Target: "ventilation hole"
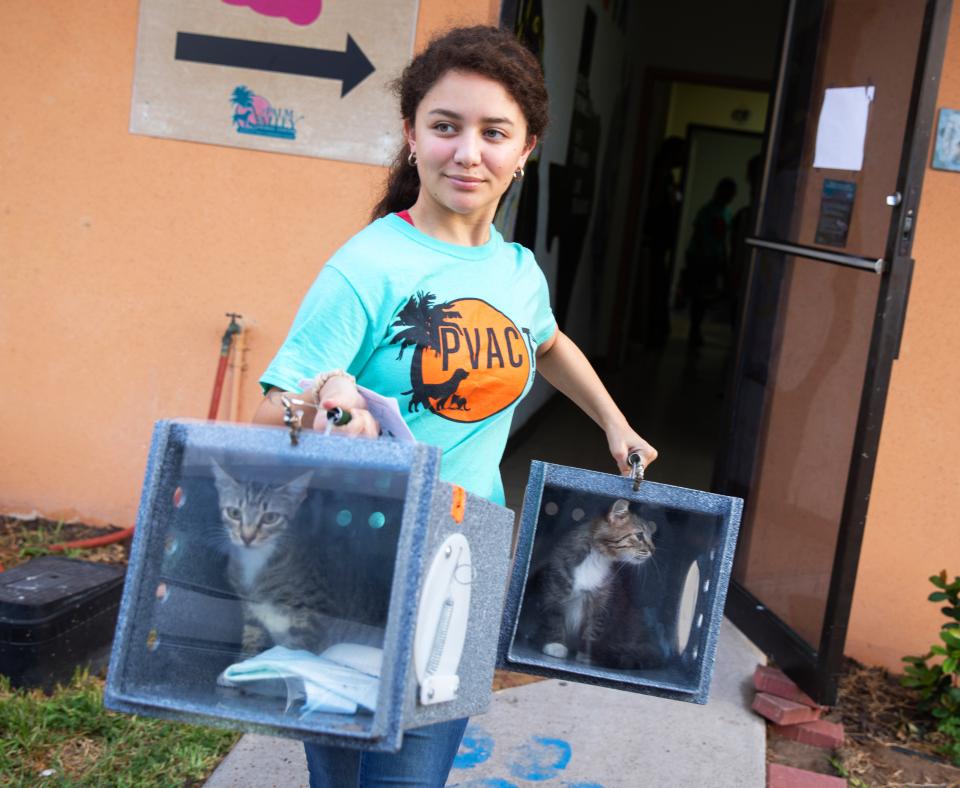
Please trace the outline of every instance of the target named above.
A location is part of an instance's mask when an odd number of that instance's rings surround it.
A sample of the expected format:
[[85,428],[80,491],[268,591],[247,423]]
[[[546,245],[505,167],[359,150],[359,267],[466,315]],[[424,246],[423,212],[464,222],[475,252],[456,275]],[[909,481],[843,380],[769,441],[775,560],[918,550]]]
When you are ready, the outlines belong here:
[[147,649],[151,651],[155,651],[159,643],[159,640],[157,632],[155,629],[151,629],[148,634],[146,641]]
[[164,548],[166,555],[173,555],[177,550],[179,546],[178,539],[174,536],[170,535],[165,539]]
[[371,528],[378,529],[382,528],[385,524],[386,520],[385,516],[380,512],[375,512],[368,518],[368,523]]
[[709,578],[704,582],[703,587],[703,591],[706,592],[704,593],[709,592],[710,586],[710,580]]
[[155,594],[157,599],[162,602],[166,601],[169,593],[168,587],[165,583],[161,582],[157,586]]
[[547,515],[552,516],[556,515],[559,510],[559,508],[557,504],[553,502],[547,502],[544,507],[544,511]]
[[585,512],[580,508],[576,508],[572,511],[571,516],[574,521],[578,522],[584,518]]
[[174,491],[173,496],[173,504],[175,508],[181,508],[185,505],[186,499],[186,494],[183,489],[184,488],[178,486]]
[[694,646],[692,653],[692,655],[693,659],[697,659],[699,654],[699,651],[698,646]]
[[711,561],[715,560],[716,556],[716,550],[712,548],[709,554],[709,557]]
[[704,619],[703,613],[699,614],[697,618],[696,625],[698,628],[702,627]]
[[348,510],[344,509],[344,510],[339,511],[336,517],[336,521],[339,526],[344,527],[348,526],[352,521],[352,513]]

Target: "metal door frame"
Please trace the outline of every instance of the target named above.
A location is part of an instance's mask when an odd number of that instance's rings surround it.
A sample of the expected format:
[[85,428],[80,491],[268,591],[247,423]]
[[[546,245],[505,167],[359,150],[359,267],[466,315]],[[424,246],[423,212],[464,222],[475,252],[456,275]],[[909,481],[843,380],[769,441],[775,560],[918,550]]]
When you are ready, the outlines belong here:
[[[884,261],[832,259],[821,250],[788,244],[778,244],[779,250],[797,257],[813,258],[825,263],[876,269],[881,279],[844,500],[819,646],[816,650],[737,581],[731,581],[726,610],[731,620],[819,702],[833,705],[835,701],[877,455],[893,362],[898,356],[914,262],[910,255],[934,121],[937,94],[953,0],[927,0],[926,10],[897,183],[903,198],[891,217]],[[772,151],[770,141],[779,130],[779,116],[798,0],[791,0],[782,42],[776,90],[770,108],[764,172],[755,235],[758,231],[766,195]],[[727,402],[725,444],[730,446],[743,366],[743,334],[741,330]],[[770,248],[769,241],[754,239],[754,246]],[[757,251],[753,252],[750,271],[755,270]],[[749,297],[740,301],[747,307]],[[721,472],[717,481],[726,479]]]

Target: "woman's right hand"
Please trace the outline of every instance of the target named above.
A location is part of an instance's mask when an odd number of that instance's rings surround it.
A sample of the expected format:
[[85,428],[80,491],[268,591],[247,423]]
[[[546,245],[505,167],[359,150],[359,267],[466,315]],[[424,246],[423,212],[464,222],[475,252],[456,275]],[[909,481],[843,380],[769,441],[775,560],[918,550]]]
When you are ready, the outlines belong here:
[[326,429],[323,423],[326,419],[325,413],[337,408],[350,414],[349,422],[341,426],[333,425],[331,433],[353,437],[362,437],[377,438],[381,432],[379,424],[365,407],[346,407],[337,399],[333,397],[326,397],[320,401],[321,410],[314,424],[314,429]]
[[[349,412],[351,417],[348,423],[339,427],[333,426],[331,432],[348,436],[378,437],[380,433],[379,424],[367,409],[366,402],[351,379],[344,377],[333,377],[326,382],[319,398],[311,380],[301,381],[301,392],[286,392],[294,400],[301,400],[304,404],[296,407],[302,411],[302,427],[322,431],[327,427],[327,412],[335,408]],[[253,417],[252,423],[277,426],[284,426],[284,407],[280,397],[285,393],[274,387],[264,397]],[[319,401],[319,410],[313,406]]]
[[356,384],[348,377],[339,375],[328,379],[319,393],[310,386],[311,381],[302,381],[301,384],[306,386],[303,393],[306,398],[316,398],[321,409],[314,423],[314,430],[324,430],[326,426],[326,413],[337,408],[350,414],[350,420],[342,426],[333,426],[332,433],[348,436],[377,438],[380,433],[380,426],[366,407],[366,401],[357,389]]

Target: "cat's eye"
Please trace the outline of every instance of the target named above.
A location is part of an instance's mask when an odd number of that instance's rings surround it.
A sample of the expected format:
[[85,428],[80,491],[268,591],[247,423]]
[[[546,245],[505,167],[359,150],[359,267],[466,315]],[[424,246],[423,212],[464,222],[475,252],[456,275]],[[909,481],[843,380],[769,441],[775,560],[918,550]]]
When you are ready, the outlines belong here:
[[237,521],[239,522],[241,518],[241,513],[239,509],[235,507],[225,507],[223,511],[226,517],[231,520]]
[[262,525],[270,526],[278,524],[282,518],[280,514],[275,512],[267,512],[262,516],[261,521]]

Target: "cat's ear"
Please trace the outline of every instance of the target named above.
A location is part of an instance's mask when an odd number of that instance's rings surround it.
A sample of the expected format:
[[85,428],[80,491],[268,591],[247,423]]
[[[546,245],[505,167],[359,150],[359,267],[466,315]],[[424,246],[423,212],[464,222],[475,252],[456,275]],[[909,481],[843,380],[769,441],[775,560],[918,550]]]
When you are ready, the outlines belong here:
[[622,499],[617,499],[611,507],[609,515],[609,519],[614,520],[614,519],[618,520],[624,518],[629,512],[629,501]]
[[237,483],[214,459],[210,459],[210,463],[215,485],[218,491],[222,493],[234,489]]
[[297,507],[303,501],[307,494],[312,476],[312,470],[307,472],[278,487],[279,491],[288,495]]
[[656,533],[658,528],[657,523],[651,520],[642,520],[641,522],[644,524],[650,536],[652,536]]

